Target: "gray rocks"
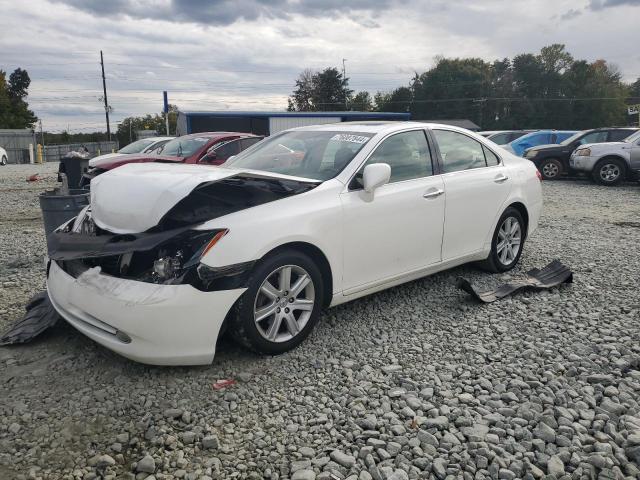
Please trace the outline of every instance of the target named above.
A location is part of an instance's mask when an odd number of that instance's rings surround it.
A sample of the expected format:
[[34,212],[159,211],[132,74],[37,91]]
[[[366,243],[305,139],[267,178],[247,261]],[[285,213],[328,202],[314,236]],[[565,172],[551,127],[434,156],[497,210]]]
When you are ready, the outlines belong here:
[[547,472],[551,475],[555,475],[557,478],[564,474],[565,470],[564,464],[558,455],[553,455],[555,456],[550,457],[547,463]]
[[150,473],[154,473],[156,468],[155,459],[148,454],[141,459],[137,463],[136,470],[139,472]]
[[545,423],[540,422],[536,428],[533,432],[534,437],[542,440],[548,443],[554,443],[556,436],[555,431],[549,426]]
[[295,471],[291,477],[291,480],[314,480],[316,479],[316,475],[314,471],[313,470],[305,469]]
[[205,436],[202,440],[202,447],[206,449],[215,449],[219,448],[220,445],[218,437],[215,435],[207,435],[209,436]]
[[338,450],[335,450],[330,453],[330,458],[338,464],[344,467],[349,468],[355,465],[356,460],[355,457],[346,454]]
[[447,417],[443,416],[437,416],[439,417],[426,419],[422,425],[423,428],[428,429],[433,428],[440,429],[444,429],[448,427],[449,423]]
[[[542,183],[546,201],[539,229],[527,239],[521,266],[498,277],[464,266],[324,311],[316,329],[300,347],[282,356],[256,356],[221,338],[213,364],[203,367],[158,368],[139,365],[108,352],[63,323],[39,343],[0,351],[0,476],[27,479],[219,480],[227,478],[254,479],[398,480],[430,478],[441,480],[524,480],[590,478],[607,479],[640,478],[640,357],[637,322],[640,304],[635,298],[640,258],[618,252],[635,252],[640,241],[640,229],[614,223],[638,218],[637,184],[607,190],[582,181]],[[28,297],[44,286],[42,258],[47,250],[41,230],[37,192],[55,186],[55,164],[0,167],[0,241],[0,331],[20,314]],[[544,292],[524,292],[489,305],[476,305],[452,285],[460,273],[480,285],[491,286],[545,264],[557,254],[575,271],[576,283]],[[38,170],[46,179],[25,186],[25,172]],[[217,380],[234,378],[238,383],[219,390],[211,388]],[[187,311],[176,323],[184,329],[190,320]]]

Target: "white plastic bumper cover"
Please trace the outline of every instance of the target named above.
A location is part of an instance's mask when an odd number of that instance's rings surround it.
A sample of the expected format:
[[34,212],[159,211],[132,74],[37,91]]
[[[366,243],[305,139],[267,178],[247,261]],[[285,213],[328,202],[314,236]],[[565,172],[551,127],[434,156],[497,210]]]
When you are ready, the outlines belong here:
[[158,365],[194,365],[211,363],[214,357],[217,338],[226,314],[245,289],[205,292],[200,291],[189,285],[159,285],[123,279],[101,274],[98,267],[88,270],[76,278],[63,271],[55,262],[51,262],[47,283],[49,295],[56,310],[74,327],[98,343],[130,359],[144,363]]

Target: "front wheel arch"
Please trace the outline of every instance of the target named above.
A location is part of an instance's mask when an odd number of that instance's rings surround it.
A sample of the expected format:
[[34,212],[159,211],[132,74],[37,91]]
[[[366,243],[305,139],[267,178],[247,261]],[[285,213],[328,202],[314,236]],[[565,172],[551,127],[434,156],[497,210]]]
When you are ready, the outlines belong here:
[[329,262],[326,256],[321,249],[311,243],[298,241],[283,244],[276,247],[264,254],[260,260],[283,250],[292,250],[300,252],[311,258],[317,265],[321,273],[324,297],[323,298],[323,306],[327,308],[330,304],[333,296],[333,273]]
[[616,184],[626,179],[628,174],[627,161],[626,163],[625,159],[617,155],[607,155],[598,160],[595,165],[591,173],[593,180],[598,183],[605,184],[599,180],[599,171],[602,166],[607,162],[616,161],[621,169],[620,178],[613,184]]

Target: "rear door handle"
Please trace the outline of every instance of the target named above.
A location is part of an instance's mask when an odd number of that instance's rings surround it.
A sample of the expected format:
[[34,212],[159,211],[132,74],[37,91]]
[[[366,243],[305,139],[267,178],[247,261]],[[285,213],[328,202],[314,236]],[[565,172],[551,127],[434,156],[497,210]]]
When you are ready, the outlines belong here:
[[494,182],[498,183],[502,183],[508,180],[509,178],[509,177],[503,174],[500,174],[494,178]]
[[430,190],[423,195],[423,198],[434,198],[439,196],[443,194],[444,192],[445,191],[437,188],[435,189]]

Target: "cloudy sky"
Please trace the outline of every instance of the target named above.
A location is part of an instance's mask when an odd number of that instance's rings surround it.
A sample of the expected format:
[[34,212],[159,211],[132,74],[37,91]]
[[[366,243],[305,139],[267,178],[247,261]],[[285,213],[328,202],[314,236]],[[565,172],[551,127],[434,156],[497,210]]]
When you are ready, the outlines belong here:
[[343,57],[353,90],[386,91],[407,83],[415,71],[422,72],[433,64],[435,56],[502,58],[525,52],[538,52],[543,45],[563,42],[574,57],[592,60],[604,58],[618,66],[626,81],[640,77],[640,0],[479,0],[474,2],[441,0],[0,0],[0,69],[11,71],[18,66],[27,69],[32,79],[29,103],[48,131],[92,131],[105,129],[98,51],[104,51],[109,102],[113,109],[113,124],[128,116],[161,111],[163,90],[168,90],[170,102],[186,110],[283,110],[298,73],[305,68],[341,67]]

